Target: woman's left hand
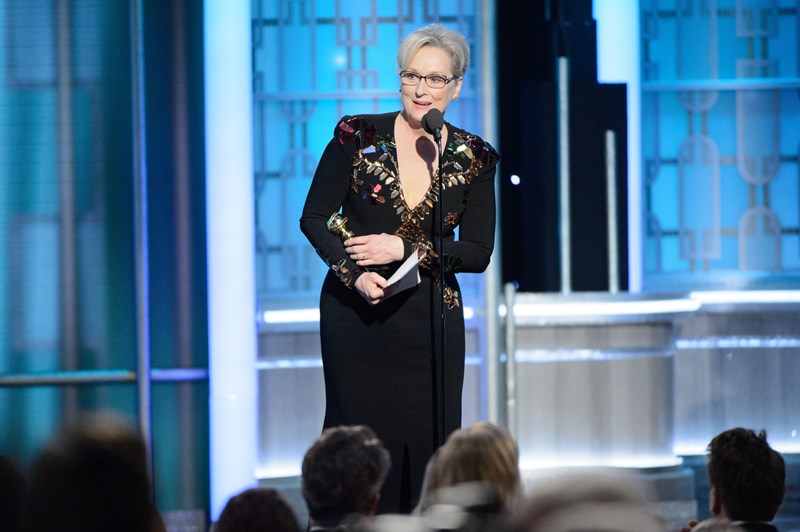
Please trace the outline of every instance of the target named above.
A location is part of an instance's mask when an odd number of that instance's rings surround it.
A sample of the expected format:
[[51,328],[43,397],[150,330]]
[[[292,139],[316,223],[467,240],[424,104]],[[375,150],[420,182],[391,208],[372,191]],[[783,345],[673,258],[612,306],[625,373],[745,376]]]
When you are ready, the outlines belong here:
[[349,239],[344,242],[345,250],[356,263],[357,265],[362,266],[384,265],[403,259],[404,247],[401,237],[384,233],[361,236],[357,236]]

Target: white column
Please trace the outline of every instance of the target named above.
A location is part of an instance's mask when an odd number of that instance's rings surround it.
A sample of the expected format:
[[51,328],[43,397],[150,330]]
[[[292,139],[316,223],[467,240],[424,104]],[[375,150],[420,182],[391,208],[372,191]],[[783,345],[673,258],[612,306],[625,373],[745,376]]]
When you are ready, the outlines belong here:
[[628,210],[628,228],[629,284],[631,292],[640,292],[642,288],[643,256],[643,215],[641,153],[641,104],[639,0],[593,0],[593,14],[597,24],[598,66],[598,81],[602,83],[627,83],[627,124]]
[[254,248],[254,214],[252,148],[251,41],[250,2],[245,0],[204,0],[206,190],[209,328],[211,516],[215,521],[229,496],[255,484],[256,430],[256,383],[255,360],[256,354]]

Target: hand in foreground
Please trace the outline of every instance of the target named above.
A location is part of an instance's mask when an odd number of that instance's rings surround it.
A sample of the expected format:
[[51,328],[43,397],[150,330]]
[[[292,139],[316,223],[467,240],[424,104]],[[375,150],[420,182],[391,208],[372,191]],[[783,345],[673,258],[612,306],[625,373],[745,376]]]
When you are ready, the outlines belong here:
[[386,279],[374,272],[365,272],[356,279],[355,287],[358,291],[371,305],[375,305],[381,301],[384,294],[383,289],[387,284]]
[[686,527],[682,527],[679,532],[691,532],[691,531],[698,523],[699,522],[693,520],[688,523]]
[[384,233],[361,236],[357,236],[349,239],[344,242],[345,250],[353,261],[359,266],[385,265],[403,259],[404,247],[401,237]]

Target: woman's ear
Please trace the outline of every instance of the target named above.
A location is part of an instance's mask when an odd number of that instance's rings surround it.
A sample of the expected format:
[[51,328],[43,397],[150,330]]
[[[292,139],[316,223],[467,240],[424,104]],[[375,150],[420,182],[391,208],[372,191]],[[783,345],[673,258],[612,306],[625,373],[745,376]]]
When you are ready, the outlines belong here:
[[455,81],[456,85],[456,87],[452,97],[453,102],[454,101],[458,99],[462,85],[463,79],[463,77]]
[[720,499],[717,492],[716,488],[712,486],[710,489],[709,500],[709,510],[712,516],[717,517],[722,516],[722,507]]

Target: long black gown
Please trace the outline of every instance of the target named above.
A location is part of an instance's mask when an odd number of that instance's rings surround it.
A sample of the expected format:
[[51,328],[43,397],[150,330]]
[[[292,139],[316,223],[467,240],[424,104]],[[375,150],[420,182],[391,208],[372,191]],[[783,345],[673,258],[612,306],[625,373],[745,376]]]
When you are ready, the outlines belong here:
[[[326,221],[337,210],[348,219],[347,227],[357,235],[385,233],[401,236],[407,257],[421,247],[430,251],[436,244],[437,206],[444,205],[444,239],[446,288],[445,427],[447,434],[460,427],[465,350],[463,309],[455,272],[484,272],[492,253],[495,227],[494,173],[498,156],[494,149],[480,139],[447,123],[442,173],[445,185],[443,204],[439,202],[438,177],[434,179],[421,203],[412,209],[406,204],[398,177],[397,156],[394,135],[395,113],[344,117],[340,120],[316,170],[300,221],[301,229],[329,267],[321,292],[320,309],[321,346],[326,392],[325,427],[363,423],[373,428],[391,454],[392,467],[381,495],[379,512],[409,512],[417,502],[426,464],[436,446],[433,357],[440,351],[439,270],[438,259],[426,258],[419,269],[423,282],[372,307],[353,286],[362,271],[346,254],[341,238],[327,230]],[[378,271],[387,279],[400,262]],[[458,240],[453,230],[459,226]]]

